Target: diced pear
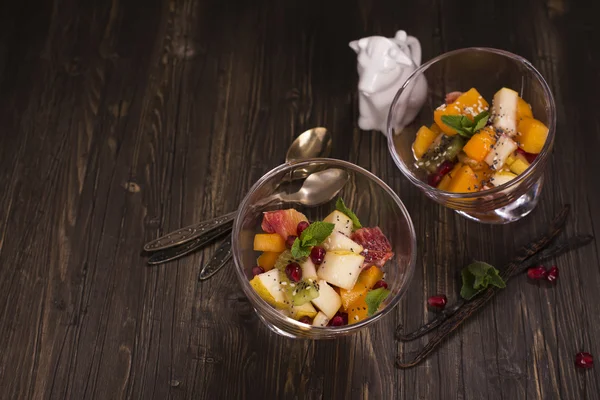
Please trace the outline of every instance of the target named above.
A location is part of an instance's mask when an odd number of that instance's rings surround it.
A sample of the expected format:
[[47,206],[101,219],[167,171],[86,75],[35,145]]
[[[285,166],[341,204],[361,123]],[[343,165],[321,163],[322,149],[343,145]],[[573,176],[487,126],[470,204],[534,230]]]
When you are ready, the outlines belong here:
[[335,210],[326,217],[322,222],[332,223],[335,225],[334,232],[340,232],[346,236],[350,236],[352,232],[353,226],[353,222],[348,216],[341,212],[337,210]]
[[322,312],[319,311],[315,317],[314,317],[312,325],[314,326],[323,327],[327,326],[327,323],[328,325],[330,319]]
[[312,279],[317,280],[318,275],[317,274],[316,268],[310,257],[309,257],[301,264],[302,272],[302,279]]
[[503,134],[494,145],[491,150],[486,157],[485,162],[492,168],[496,170],[500,170],[503,166],[508,158],[518,147],[515,141],[505,134]]
[[272,305],[279,308],[287,308],[285,293],[281,288],[279,273],[281,272],[277,269],[274,269],[255,276],[250,282],[251,285],[260,297]]
[[347,251],[352,252],[358,254],[363,251],[363,247],[351,239],[347,236],[339,232],[334,231],[328,236],[322,244],[322,247],[327,251]]
[[319,286],[319,296],[312,300],[313,305],[315,306],[326,315],[328,319],[331,319],[337,312],[341,306],[342,303],[339,295],[325,280],[321,280],[318,282]]
[[501,129],[506,134],[512,137],[517,133],[517,110],[519,97],[517,92],[511,89],[503,87],[494,95],[492,108],[493,124],[494,128]]
[[344,289],[349,290],[354,286],[360,274],[364,260],[362,255],[347,251],[328,251],[326,254],[322,263],[317,271],[318,277],[334,285]]
[[295,319],[299,319],[305,316],[312,318],[316,317],[317,311],[311,303],[308,302],[302,305],[298,306],[291,305],[290,309],[290,313],[291,317]]
[[490,182],[496,186],[499,186],[504,184],[508,182],[517,177],[517,175],[511,172],[505,171],[502,171],[495,173],[490,180]]

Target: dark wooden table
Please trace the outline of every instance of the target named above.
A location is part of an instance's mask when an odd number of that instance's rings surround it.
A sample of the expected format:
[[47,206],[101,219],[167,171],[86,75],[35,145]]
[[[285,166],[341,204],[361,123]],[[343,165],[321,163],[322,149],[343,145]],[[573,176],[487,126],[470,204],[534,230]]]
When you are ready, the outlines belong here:
[[[241,1],[227,5],[219,1],[3,1],[0,12],[0,399],[176,398],[235,399],[359,399],[599,399],[600,367],[582,372],[573,367],[574,354],[585,349],[600,358],[600,242],[555,260],[562,274],[555,288],[538,287],[518,278],[422,363],[409,371],[394,368],[395,356],[413,354],[427,339],[404,345],[393,341],[397,323],[413,328],[434,316],[425,306],[427,296],[440,292],[455,300],[460,286],[458,271],[473,258],[503,265],[520,246],[541,232],[564,202],[573,205],[567,233],[600,233],[600,121],[599,117],[600,69],[598,2],[558,0],[536,1]],[[299,132],[319,124],[333,131],[334,157],[352,161],[382,177],[401,196],[413,218],[418,237],[418,265],[410,288],[395,311],[371,328],[339,341],[313,342],[280,338],[261,325],[244,296],[231,267],[202,284],[196,275],[216,246],[161,267],[148,267],[140,252],[143,243],[169,230],[234,210],[250,186],[267,171],[282,162],[286,148]],[[558,132],[540,204],[530,217],[508,226],[477,225],[426,199],[394,166],[382,134],[357,129],[356,59],[347,42],[371,34],[390,36],[399,28],[421,39],[424,61],[451,49],[479,45],[503,48],[529,58],[548,80],[557,99]]]

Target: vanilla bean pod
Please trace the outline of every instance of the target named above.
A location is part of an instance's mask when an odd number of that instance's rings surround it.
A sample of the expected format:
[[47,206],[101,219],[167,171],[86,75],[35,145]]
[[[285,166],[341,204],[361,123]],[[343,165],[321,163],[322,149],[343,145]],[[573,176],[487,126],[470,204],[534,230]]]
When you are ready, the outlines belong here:
[[[575,237],[565,243],[552,248],[542,253],[542,251],[552,240],[562,232],[570,207],[565,205],[554,219],[547,233],[524,247],[521,254],[502,271],[501,276],[506,280],[527,268],[533,260],[528,260],[541,251],[540,256],[535,258],[535,262],[563,253],[589,243],[594,238],[590,236],[581,236]],[[398,358],[395,365],[399,368],[408,368],[417,364],[433,351],[447,336],[459,326],[473,313],[478,310],[484,305],[495,295],[499,288],[494,287],[487,290],[473,300],[464,304],[445,320],[436,323],[439,328],[435,336],[428,343],[417,355],[414,359],[408,362],[403,362]]]

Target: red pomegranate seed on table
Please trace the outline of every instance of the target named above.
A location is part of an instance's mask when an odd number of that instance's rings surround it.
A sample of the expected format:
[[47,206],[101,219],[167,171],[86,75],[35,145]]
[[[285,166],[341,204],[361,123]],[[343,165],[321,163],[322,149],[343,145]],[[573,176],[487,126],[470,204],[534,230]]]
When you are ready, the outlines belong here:
[[302,270],[299,264],[295,262],[292,262],[286,266],[285,271],[288,278],[293,282],[298,282],[301,280],[302,276]]
[[558,279],[559,275],[559,270],[556,266],[552,266],[549,270],[546,278],[548,281],[553,283],[554,282]]
[[313,263],[317,265],[320,265],[323,261],[326,253],[324,249],[322,247],[316,246],[311,249],[310,257]]
[[265,272],[263,268],[259,266],[255,266],[252,268],[252,272],[253,276],[255,276]]
[[298,223],[297,230],[297,236],[300,237],[300,236],[305,229],[308,228],[309,224],[307,221],[302,221]]
[[454,163],[453,163],[450,161],[444,161],[440,166],[438,169],[438,174],[442,176],[443,176],[450,172],[454,167]]
[[297,236],[290,235],[286,240],[286,246],[287,248],[291,248],[292,247],[294,242],[297,237]]
[[440,309],[446,308],[445,307],[447,303],[447,299],[446,295],[436,295],[428,298],[428,302],[429,306]]
[[580,368],[588,369],[593,367],[593,356],[589,353],[585,352],[581,352],[577,354],[576,353],[575,361],[575,365]]
[[380,280],[376,282],[372,288],[374,290],[380,288],[388,289],[388,284],[384,281],[382,280]]
[[548,273],[545,267],[543,266],[536,266],[538,267],[533,267],[528,269],[527,272],[528,277],[533,280],[539,280],[546,279]]

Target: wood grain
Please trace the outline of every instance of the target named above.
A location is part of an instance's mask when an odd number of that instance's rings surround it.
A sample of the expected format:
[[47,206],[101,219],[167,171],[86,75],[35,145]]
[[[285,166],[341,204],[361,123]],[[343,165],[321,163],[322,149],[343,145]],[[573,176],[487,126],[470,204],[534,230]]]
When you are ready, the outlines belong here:
[[[153,0],[144,2],[55,0],[0,3],[0,359],[0,399],[234,398],[349,399],[600,399],[600,369],[581,372],[573,367],[574,354],[586,350],[599,357],[600,315],[600,244],[557,258],[562,277],[555,288],[538,287],[523,280],[511,285],[421,364],[410,370],[394,369],[396,355],[415,353],[426,339],[400,345],[392,338],[397,324],[413,328],[432,317],[424,302],[429,295],[445,292],[452,301],[459,291],[458,271],[471,259],[484,259],[501,266],[519,246],[543,231],[562,203],[573,205],[568,233],[600,233],[600,191],[598,187],[600,124],[595,103],[600,90],[597,4],[580,0],[474,1],[267,1]],[[313,126],[325,126],[333,132],[333,157],[349,160],[381,176],[403,199],[418,233],[418,265],[410,288],[395,311],[373,327],[338,341],[315,342],[284,339],[268,331],[253,313],[230,267],[203,284],[195,278],[216,245],[164,266],[148,267],[140,252],[143,243],[175,228],[232,211],[255,181],[283,160],[287,147],[298,133]],[[402,28],[421,40],[424,61],[451,49],[481,45],[507,49],[528,58],[548,80],[557,102],[558,132],[540,204],[531,216],[508,226],[486,226],[470,222],[424,198],[395,168],[383,134],[358,130],[356,59],[347,42],[370,34],[390,35]],[[465,23],[465,9],[478,16]]]

